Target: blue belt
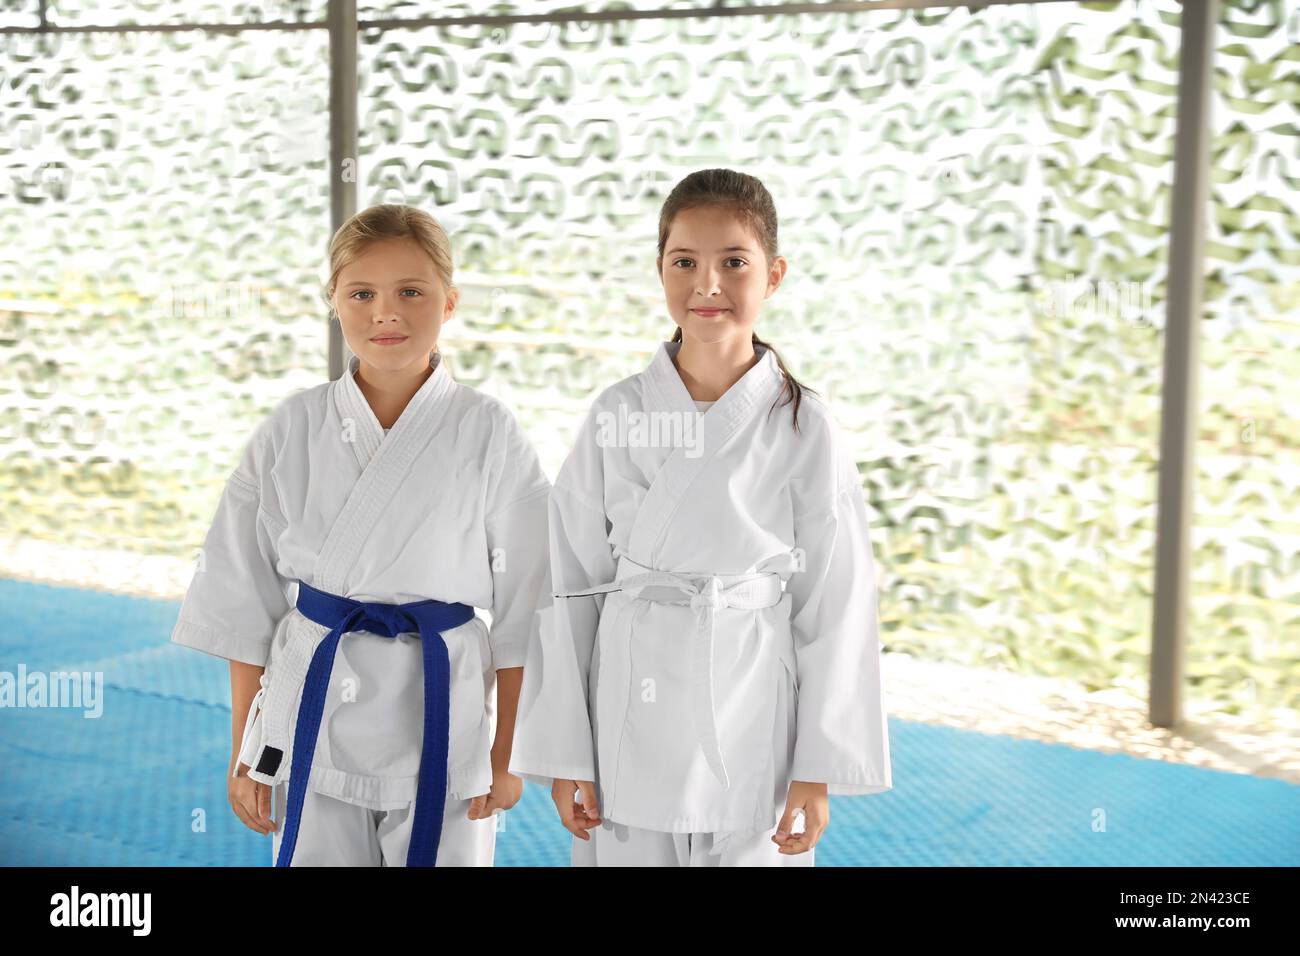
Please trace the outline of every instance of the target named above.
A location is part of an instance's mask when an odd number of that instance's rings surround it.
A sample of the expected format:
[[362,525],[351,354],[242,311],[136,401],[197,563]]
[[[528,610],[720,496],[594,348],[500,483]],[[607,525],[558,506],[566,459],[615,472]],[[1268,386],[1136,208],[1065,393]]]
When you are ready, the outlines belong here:
[[435,866],[446,798],[450,708],[450,660],[442,633],[464,624],[476,616],[472,606],[429,600],[398,605],[360,602],[320,591],[300,582],[296,607],[307,619],[331,629],[316,648],[307,672],[295,730],[287,809],[276,867],[288,867],[294,852],[306,790],[338,643],[342,635],[357,630],[391,638],[404,633],[418,633],[422,643],[424,698],[424,726],[416,798],[406,866]]

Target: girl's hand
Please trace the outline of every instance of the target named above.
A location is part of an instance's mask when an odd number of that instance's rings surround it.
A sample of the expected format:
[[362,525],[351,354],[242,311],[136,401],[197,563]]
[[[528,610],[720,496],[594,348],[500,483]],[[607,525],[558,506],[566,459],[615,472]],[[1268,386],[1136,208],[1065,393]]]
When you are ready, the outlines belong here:
[[[590,839],[589,830],[602,822],[600,815],[594,782],[557,779],[553,782],[552,796],[563,826],[576,837],[585,841]],[[575,801],[575,791],[581,791],[581,802]]]
[[271,805],[271,790],[270,786],[251,779],[247,775],[249,768],[248,764],[240,763],[238,767],[239,777],[228,777],[228,800],[235,813],[246,826],[264,835],[268,835],[276,829],[277,823],[270,817]]
[[523,793],[523,780],[503,769],[494,768],[493,779],[489,794],[472,797],[467,817],[472,820],[483,819],[491,816],[496,809],[507,810],[516,805]]
[[[778,845],[780,853],[790,855],[806,852],[815,846],[829,821],[829,804],[826,784],[795,781],[789,787],[786,807],[772,840]],[[802,833],[792,833],[796,810],[803,810],[805,827]]]

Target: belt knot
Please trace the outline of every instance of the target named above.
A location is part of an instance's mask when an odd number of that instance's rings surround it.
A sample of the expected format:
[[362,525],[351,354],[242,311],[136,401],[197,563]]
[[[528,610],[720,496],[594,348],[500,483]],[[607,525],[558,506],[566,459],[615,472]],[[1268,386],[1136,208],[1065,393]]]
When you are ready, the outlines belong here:
[[387,637],[394,637],[403,633],[414,633],[420,629],[414,619],[399,605],[376,603],[368,603],[363,605],[359,619],[354,629],[368,632]]
[[715,611],[727,608],[727,603],[722,591],[721,582],[718,577],[712,575],[704,586],[691,597],[690,605],[692,609],[711,609]]

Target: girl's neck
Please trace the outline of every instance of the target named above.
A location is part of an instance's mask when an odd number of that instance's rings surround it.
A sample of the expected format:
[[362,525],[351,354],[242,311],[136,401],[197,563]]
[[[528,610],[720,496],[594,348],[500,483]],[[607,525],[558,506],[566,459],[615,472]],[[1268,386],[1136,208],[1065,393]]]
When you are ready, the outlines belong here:
[[428,363],[414,371],[406,369],[395,372],[380,372],[363,361],[358,364],[355,380],[381,427],[387,429],[392,428],[409,402],[435,371]]
[[758,359],[750,337],[739,336],[722,342],[703,344],[684,338],[673,360],[681,378],[692,400],[709,402],[717,400],[755,365]]

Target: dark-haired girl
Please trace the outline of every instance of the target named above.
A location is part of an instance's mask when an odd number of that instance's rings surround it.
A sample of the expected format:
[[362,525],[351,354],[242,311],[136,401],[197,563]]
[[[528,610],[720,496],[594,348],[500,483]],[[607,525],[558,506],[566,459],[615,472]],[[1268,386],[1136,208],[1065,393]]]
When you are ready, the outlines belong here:
[[777,249],[777,218],[772,198],[759,179],[718,168],[691,174],[672,190],[660,214],[658,271],[676,334],[658,349],[648,369],[609,387],[597,398],[553,489],[549,512],[552,595],[527,659],[510,770],[549,784],[563,824],[574,836],[574,865],[808,865],[828,819],[828,794],[865,795],[892,789],[885,707],[882,698],[875,570],[858,472],[824,405],[793,377],[773,348],[753,332],[763,305],[778,289],[789,265]]

